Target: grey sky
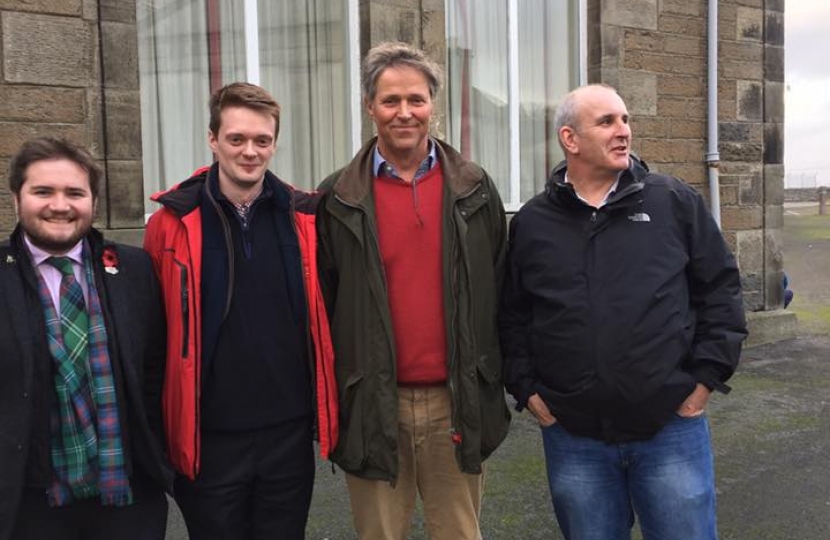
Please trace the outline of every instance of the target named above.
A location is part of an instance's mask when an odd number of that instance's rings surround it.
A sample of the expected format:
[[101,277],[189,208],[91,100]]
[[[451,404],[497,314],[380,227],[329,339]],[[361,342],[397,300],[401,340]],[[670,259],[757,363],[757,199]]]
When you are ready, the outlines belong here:
[[827,27],[830,22],[830,2],[826,0],[786,0],[785,10],[785,75],[787,87],[785,102],[785,162],[789,185],[795,187],[796,176],[803,175],[809,177],[816,173],[819,184],[830,185],[830,92],[830,32]]

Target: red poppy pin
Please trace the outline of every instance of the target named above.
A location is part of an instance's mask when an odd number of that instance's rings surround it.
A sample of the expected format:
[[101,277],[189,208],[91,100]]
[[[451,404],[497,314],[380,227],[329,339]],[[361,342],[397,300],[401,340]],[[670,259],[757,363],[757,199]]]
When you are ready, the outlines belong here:
[[102,260],[104,267],[105,272],[114,275],[119,273],[118,265],[119,261],[117,252],[114,246],[106,246],[103,251]]

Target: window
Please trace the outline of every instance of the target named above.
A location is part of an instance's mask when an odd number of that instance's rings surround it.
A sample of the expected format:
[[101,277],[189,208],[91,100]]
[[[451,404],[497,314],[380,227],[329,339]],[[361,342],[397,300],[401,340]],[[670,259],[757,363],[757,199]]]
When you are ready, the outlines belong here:
[[552,167],[563,157],[552,123],[557,99],[584,80],[585,67],[580,64],[580,40],[584,34],[579,25],[585,18],[580,13],[583,3],[578,0],[447,0],[447,27],[449,107],[447,133],[448,140],[467,157],[482,165],[494,179],[509,210],[515,210],[525,201],[541,190]]
[[[360,142],[360,107],[356,60],[357,39],[350,37],[357,32],[357,0],[338,2],[319,0],[149,0],[137,3],[141,97],[142,133],[145,193],[149,195],[186,179],[195,169],[214,161],[207,143],[208,118],[207,104],[211,91],[233,81],[247,81],[265,87],[281,105],[281,129],[271,169],[283,179],[302,188],[310,188],[331,172],[348,161]],[[156,206],[148,201],[145,211],[152,212]]]

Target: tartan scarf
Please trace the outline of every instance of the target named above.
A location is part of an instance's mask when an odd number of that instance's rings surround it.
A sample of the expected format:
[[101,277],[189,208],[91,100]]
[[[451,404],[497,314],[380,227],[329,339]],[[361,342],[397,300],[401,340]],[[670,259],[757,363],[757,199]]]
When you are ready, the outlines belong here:
[[114,378],[107,345],[107,333],[99,296],[94,277],[89,245],[85,240],[83,248],[84,274],[88,285],[89,306],[88,357],[76,363],[71,360],[63,339],[60,315],[52,300],[44,279],[38,274],[38,290],[45,313],[48,343],[54,366],[54,383],[57,402],[50,412],[51,454],[53,481],[47,492],[47,501],[51,507],[65,506],[74,501],[98,496],[101,504],[108,506],[126,506],[132,504],[133,499],[126,468]]

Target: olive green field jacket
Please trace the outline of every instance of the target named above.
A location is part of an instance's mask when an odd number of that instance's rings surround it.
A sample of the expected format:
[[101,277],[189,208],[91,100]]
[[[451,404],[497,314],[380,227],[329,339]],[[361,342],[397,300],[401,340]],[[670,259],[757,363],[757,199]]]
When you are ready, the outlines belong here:
[[[370,139],[347,166],[327,177],[318,188],[324,194],[317,219],[321,284],[330,318],[340,409],[340,439],[331,457],[344,471],[364,478],[396,482],[398,473],[397,452],[398,419],[395,345],[377,229],[372,185],[373,150],[377,139]],[[494,183],[480,166],[463,159],[459,153],[443,142],[433,139],[444,180],[442,250],[447,351],[448,385],[452,401],[451,422],[458,463],[462,472],[480,474],[482,463],[506,437],[511,415],[505,401],[502,362],[497,332],[496,313],[506,254],[506,225],[504,209]]]

